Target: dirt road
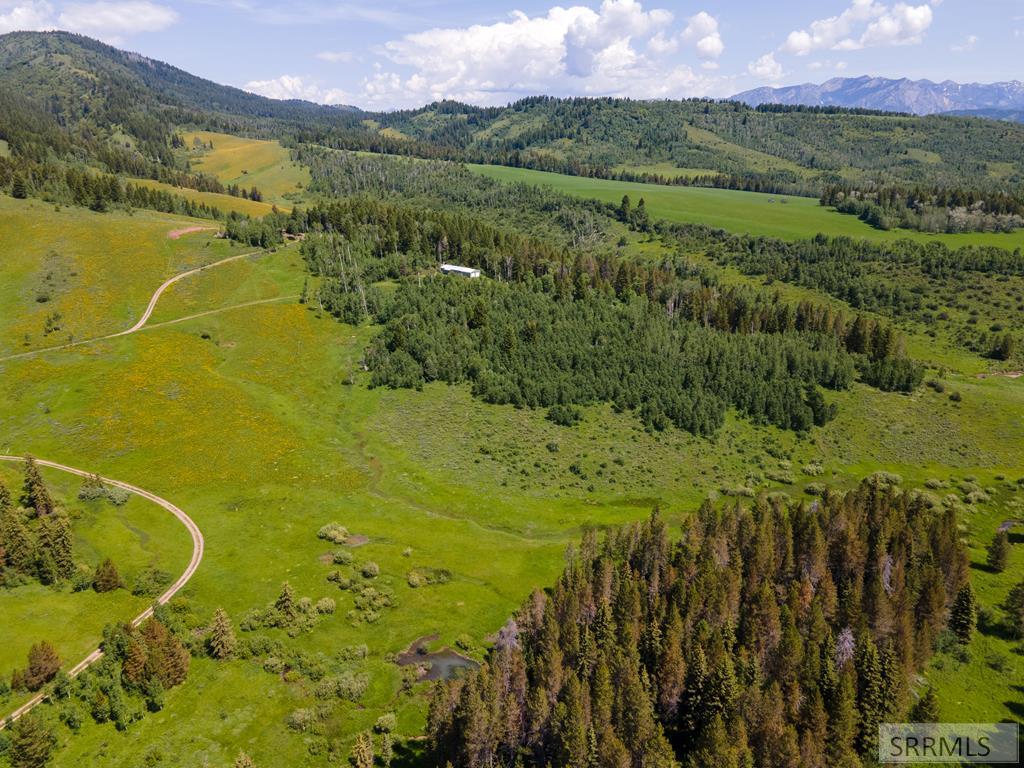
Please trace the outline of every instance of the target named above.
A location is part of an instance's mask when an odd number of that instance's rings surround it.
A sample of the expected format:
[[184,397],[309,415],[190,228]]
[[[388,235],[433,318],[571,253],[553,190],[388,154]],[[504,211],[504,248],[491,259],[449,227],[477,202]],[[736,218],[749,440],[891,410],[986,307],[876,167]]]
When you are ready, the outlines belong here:
[[[162,605],[175,596],[189,581],[200,565],[204,552],[205,542],[200,528],[185,512],[170,502],[150,492],[131,484],[116,480],[101,478],[105,484],[117,487],[140,496],[160,506],[175,516],[185,527],[191,535],[193,546],[191,560],[182,575],[162,594],[156,599],[156,604]],[[43,701],[46,697],[46,693],[40,693],[0,721],[0,730],[19,718]],[[102,651],[97,648],[67,672],[72,677],[76,676],[102,657]],[[36,459],[36,464],[88,478],[92,473],[47,460]],[[153,614],[152,605],[132,620],[133,627],[139,625]],[[25,457],[0,455],[0,461],[13,462],[23,462]]]

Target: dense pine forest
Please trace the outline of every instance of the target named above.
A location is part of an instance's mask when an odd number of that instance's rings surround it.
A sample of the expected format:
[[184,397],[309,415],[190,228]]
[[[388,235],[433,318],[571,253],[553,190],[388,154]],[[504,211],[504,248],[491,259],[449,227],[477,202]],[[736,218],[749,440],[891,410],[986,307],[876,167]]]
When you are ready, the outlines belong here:
[[679,540],[657,512],[647,521],[610,532],[601,540],[592,532],[567,557],[566,569],[550,593],[536,592],[501,629],[484,668],[438,687],[430,706],[428,734],[434,762],[468,766],[733,766],[855,766],[873,759],[879,723],[910,717],[935,720],[933,694],[914,685],[914,675],[929,658],[936,638],[945,632],[966,643],[974,629],[975,603],[954,513],[875,477],[846,494],[828,493],[818,501],[788,505],[768,498],[719,510],[708,503],[684,522]]

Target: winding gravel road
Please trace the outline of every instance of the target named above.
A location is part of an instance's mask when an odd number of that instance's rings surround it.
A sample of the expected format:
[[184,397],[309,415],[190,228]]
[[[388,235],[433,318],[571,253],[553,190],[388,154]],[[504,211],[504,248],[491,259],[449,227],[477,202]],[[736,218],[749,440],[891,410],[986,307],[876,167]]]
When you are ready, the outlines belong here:
[[[167,500],[139,487],[122,481],[105,478],[100,478],[103,482],[142,497],[160,506],[175,516],[185,527],[191,535],[193,546],[191,560],[182,575],[162,594],[156,599],[156,604],[162,605],[169,601],[187,584],[198,568],[203,557],[205,544],[203,535],[197,524],[181,509]],[[44,700],[47,694],[39,693],[0,722],[0,729],[22,716]],[[83,477],[90,477],[93,473],[54,462],[36,458],[36,464]],[[102,657],[102,651],[97,648],[69,671],[69,676],[76,676]],[[131,621],[133,626],[138,626],[153,614],[154,606],[151,605]],[[13,462],[23,462],[25,457],[0,455],[0,461]]]

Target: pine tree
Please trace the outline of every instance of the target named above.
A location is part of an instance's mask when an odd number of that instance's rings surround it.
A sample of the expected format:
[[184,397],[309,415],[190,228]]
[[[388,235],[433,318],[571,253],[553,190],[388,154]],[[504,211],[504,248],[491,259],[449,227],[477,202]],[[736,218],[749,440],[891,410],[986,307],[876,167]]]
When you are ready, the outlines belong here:
[[977,602],[970,582],[967,582],[959,591],[950,612],[949,627],[956,635],[960,643],[965,645],[969,643],[977,623]]
[[1012,635],[1017,638],[1024,638],[1024,581],[1021,581],[1011,589],[1002,607],[1007,614],[1008,626]]
[[369,731],[358,734],[350,757],[350,761],[354,768],[373,768],[374,764],[374,755],[373,742],[371,733]]
[[296,617],[295,594],[293,589],[288,582],[285,582],[275,603],[275,608],[280,616],[283,625],[286,626],[294,622]]
[[995,535],[987,549],[987,564],[994,571],[998,573],[1002,572],[1007,568],[1009,553],[1009,539],[1007,530],[1000,530]]
[[22,511],[9,507],[6,512],[0,513],[0,539],[3,543],[4,559],[9,566],[20,573],[28,573],[32,570],[35,559],[35,545],[30,531],[23,518]]
[[24,490],[22,500],[24,506],[34,511],[37,516],[42,517],[53,513],[54,505],[52,500],[34,459],[30,456],[25,458],[24,483]]
[[934,723],[939,721],[939,704],[937,695],[933,687],[929,686],[923,695],[914,707],[911,714],[912,722],[929,723]]
[[53,514],[44,518],[40,524],[38,542],[40,550],[44,550],[52,559],[55,574],[58,579],[67,579],[74,575],[76,569],[73,557],[73,540],[70,523],[64,514]]
[[94,575],[93,583],[93,587],[96,592],[101,593],[113,591],[122,587],[123,583],[118,572],[116,567],[110,558],[106,558],[103,562],[98,565]]
[[858,735],[858,751],[862,754],[867,754],[876,743],[879,723],[883,720],[886,709],[886,703],[884,699],[884,683],[882,677],[881,666],[876,646],[870,635],[865,634],[862,638],[855,663],[857,679],[857,707],[860,719],[860,727]]
[[56,737],[40,717],[33,713],[28,713],[17,720],[11,728],[9,758],[12,768],[41,768],[47,764],[57,743]]
[[16,199],[23,199],[27,198],[27,186],[23,177],[21,174],[17,174],[13,177],[11,196]]
[[53,679],[60,668],[61,662],[56,650],[53,645],[46,641],[41,641],[30,648],[28,655],[28,665],[24,678],[24,684],[30,690],[34,691],[38,690],[46,683]]
[[209,629],[208,648],[210,655],[217,659],[228,659],[232,657],[237,646],[237,642],[230,618],[222,608],[218,608],[214,614],[213,621]]

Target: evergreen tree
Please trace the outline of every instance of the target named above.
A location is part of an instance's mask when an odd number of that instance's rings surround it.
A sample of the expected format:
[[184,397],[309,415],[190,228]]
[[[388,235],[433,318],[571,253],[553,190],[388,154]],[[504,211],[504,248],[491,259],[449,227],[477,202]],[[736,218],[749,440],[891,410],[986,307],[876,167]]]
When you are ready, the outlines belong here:
[[207,642],[210,655],[217,659],[228,659],[232,657],[238,644],[230,618],[222,608],[218,608],[215,613],[209,631]]
[[937,695],[933,687],[929,685],[924,694],[915,705],[911,713],[912,722],[929,723],[939,722],[939,704]]
[[11,195],[16,199],[23,199],[27,198],[27,186],[23,177],[21,174],[15,174],[12,183],[12,188]]
[[94,575],[93,584],[93,588],[96,592],[100,593],[111,592],[124,586],[116,567],[110,558],[105,558],[97,567]]
[[31,646],[28,655],[28,665],[24,677],[24,685],[31,691],[39,690],[42,686],[54,678],[61,666],[61,662],[56,650],[53,645],[45,640]]
[[35,549],[35,543],[28,527],[25,522],[21,511],[9,506],[5,512],[0,512],[0,546],[4,550],[3,558],[7,565],[20,573],[27,574],[31,571],[36,560]]
[[52,560],[56,576],[60,579],[67,579],[74,575],[76,569],[73,557],[73,540],[70,523],[64,514],[53,514],[43,518],[39,528],[38,546],[40,551],[46,553]]
[[1002,606],[1007,615],[1008,628],[1013,636],[1017,638],[1024,638],[1024,581],[1021,581],[1012,588]]
[[49,761],[57,742],[56,737],[39,715],[28,713],[19,718],[11,728],[9,758],[12,768],[43,768]]
[[281,592],[275,602],[275,608],[285,626],[292,624],[296,617],[295,594],[293,589],[287,581],[282,586]]
[[23,505],[33,511],[37,516],[42,517],[53,513],[54,507],[52,499],[44,482],[34,459],[30,456],[25,458],[24,483],[24,488],[22,500]]
[[965,645],[969,643],[977,623],[977,602],[971,584],[968,582],[959,590],[950,612],[949,627],[957,637],[959,642]]
[[1001,530],[997,532],[987,548],[987,557],[986,562],[991,569],[998,573],[1002,572],[1007,568],[1009,553],[1009,542],[1008,531]]

